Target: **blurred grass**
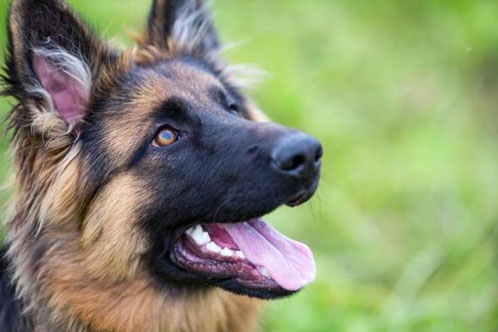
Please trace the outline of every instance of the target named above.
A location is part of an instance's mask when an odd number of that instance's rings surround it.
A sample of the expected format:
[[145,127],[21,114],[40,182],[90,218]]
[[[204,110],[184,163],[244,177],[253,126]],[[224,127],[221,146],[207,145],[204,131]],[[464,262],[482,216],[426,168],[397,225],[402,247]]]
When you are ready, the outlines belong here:
[[[316,255],[319,280],[295,297],[269,303],[263,322],[264,331],[498,331],[498,36],[498,1],[444,1],[344,0],[322,1],[291,0],[251,1],[215,0],[212,6],[224,41],[243,41],[241,45],[228,53],[226,57],[234,62],[254,63],[273,74],[253,94],[274,121],[306,130],[320,138],[325,148],[323,181],[316,197],[305,206],[293,209],[282,208],[267,218],[288,235],[309,243]],[[117,36],[124,42],[126,33],[142,25],[149,1],[129,0],[72,0],[73,4],[107,37]],[[0,175],[4,178],[10,164],[3,158]],[[6,2],[0,4],[1,23],[4,27]],[[7,101],[1,100],[1,114],[7,113]],[[5,46],[5,33],[0,31],[0,45]],[[2,151],[7,147],[5,138],[0,144]]]

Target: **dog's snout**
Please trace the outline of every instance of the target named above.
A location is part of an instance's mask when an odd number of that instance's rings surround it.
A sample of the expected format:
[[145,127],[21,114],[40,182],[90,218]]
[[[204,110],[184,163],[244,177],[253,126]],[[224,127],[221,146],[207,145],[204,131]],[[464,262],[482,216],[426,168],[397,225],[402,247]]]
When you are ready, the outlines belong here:
[[320,142],[306,134],[298,132],[294,132],[287,134],[278,141],[272,151],[272,159],[274,167],[280,172],[292,176],[306,178],[315,174],[320,166],[320,162],[323,152]]

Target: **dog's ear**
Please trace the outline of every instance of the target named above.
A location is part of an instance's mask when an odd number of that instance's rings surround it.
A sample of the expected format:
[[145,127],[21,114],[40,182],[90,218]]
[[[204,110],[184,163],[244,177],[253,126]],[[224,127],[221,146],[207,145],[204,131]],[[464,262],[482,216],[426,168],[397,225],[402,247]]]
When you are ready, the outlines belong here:
[[[9,10],[8,26],[9,46],[9,54],[6,64],[6,72],[7,94],[17,98],[22,106],[16,111],[23,114],[13,114],[15,127],[29,127],[36,130],[36,123],[45,122],[51,115],[63,120],[68,128],[77,128],[80,120],[84,115],[88,105],[91,88],[104,54],[104,46],[96,38],[90,29],[61,0],[14,0]],[[52,118],[49,122],[53,125],[57,121]],[[45,121],[39,121],[41,117]]]
[[145,37],[145,44],[155,46],[173,53],[178,52],[184,53],[198,57],[210,58],[217,55],[220,48],[220,43],[217,31],[213,23],[210,11],[203,0],[154,0],[152,6],[148,19]]

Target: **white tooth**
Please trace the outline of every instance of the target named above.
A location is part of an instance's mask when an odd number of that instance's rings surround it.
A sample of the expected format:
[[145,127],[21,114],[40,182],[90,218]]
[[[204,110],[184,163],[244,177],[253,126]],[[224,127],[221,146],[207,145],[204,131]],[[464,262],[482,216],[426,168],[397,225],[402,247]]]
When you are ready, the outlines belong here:
[[245,259],[245,256],[242,251],[239,250],[234,253],[241,259]]
[[211,241],[212,242],[207,243],[206,248],[207,250],[215,253],[219,253],[221,250],[221,249],[215,242]]
[[202,231],[202,227],[200,225],[196,225],[196,226],[191,227],[191,234],[193,235],[199,233],[203,232]]
[[191,236],[193,232],[193,227],[189,227],[191,228],[189,228],[184,232],[188,235]]
[[271,276],[269,274],[269,271],[265,268],[263,267],[259,269],[259,271],[263,276],[267,277]]
[[231,249],[227,248],[223,248],[220,253],[222,256],[227,257],[231,257],[233,255],[233,251]]
[[194,240],[196,244],[200,246],[206,244],[211,241],[210,237],[208,233],[203,231],[202,227],[200,225],[196,225],[191,235],[192,239]]
[[197,225],[192,228],[191,227],[191,231],[189,235],[194,239],[194,238],[199,236],[201,234],[202,230],[202,228],[198,225]]

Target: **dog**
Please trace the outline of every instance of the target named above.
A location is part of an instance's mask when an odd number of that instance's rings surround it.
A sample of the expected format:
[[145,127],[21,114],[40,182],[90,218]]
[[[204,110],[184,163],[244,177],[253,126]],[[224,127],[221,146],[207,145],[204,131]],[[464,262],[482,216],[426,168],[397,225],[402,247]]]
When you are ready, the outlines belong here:
[[288,239],[262,220],[262,216],[282,205],[296,206],[308,200],[318,188],[322,153],[320,142],[307,134],[269,122],[253,101],[244,95],[230,67],[219,57],[222,47],[208,7],[200,0],[154,0],[142,35],[132,49],[120,50],[100,40],[90,27],[61,0],[12,0],[8,16],[8,49],[3,78],[3,95],[17,100],[8,117],[15,167],[14,212],[7,225],[0,269],[0,330],[14,332],[79,332],[252,331],[257,328],[258,315],[263,300],[280,298],[297,292],[315,279],[315,262],[307,245]]

